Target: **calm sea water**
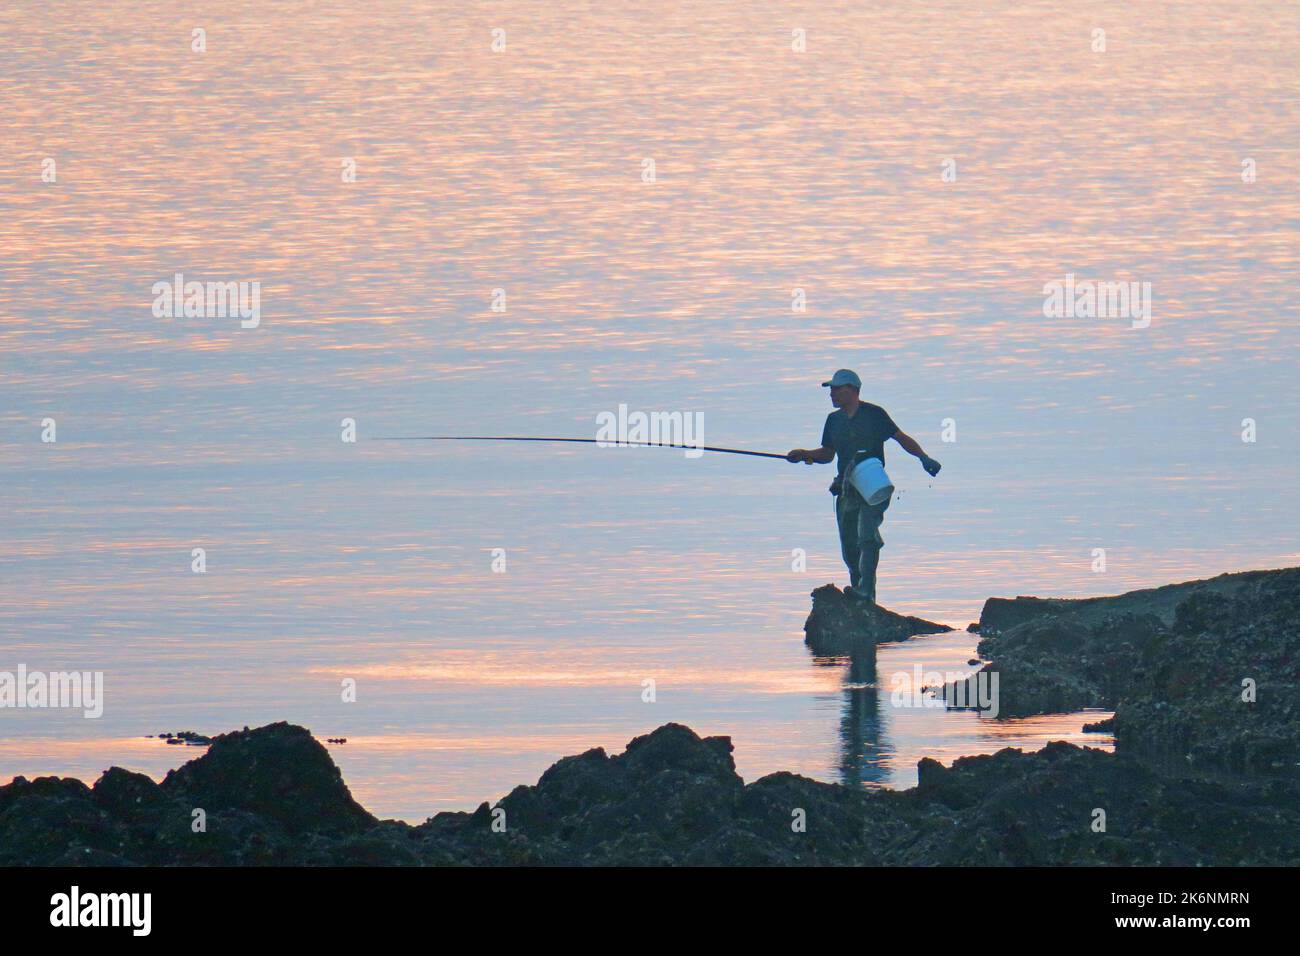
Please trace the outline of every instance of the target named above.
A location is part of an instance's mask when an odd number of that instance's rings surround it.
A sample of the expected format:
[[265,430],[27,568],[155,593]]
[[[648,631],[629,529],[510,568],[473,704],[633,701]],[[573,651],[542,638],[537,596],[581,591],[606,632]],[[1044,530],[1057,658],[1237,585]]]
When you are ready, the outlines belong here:
[[[368,442],[371,437],[445,432],[594,435],[596,415],[619,407],[703,414],[705,442],[775,451],[817,444],[829,405],[819,383],[841,365],[945,466],[934,481],[893,445],[887,460],[900,491],[886,521],[879,597],[890,607],[964,628],[991,594],[1093,595],[1297,561],[1297,282],[1300,241],[1300,9],[1290,2],[813,4],[350,4],[14,3],[0,11],[0,669],[104,671],[105,715],[0,709],[0,774],[94,776],[113,763],[159,775],[196,752],[144,738],[165,730],[217,731],[285,719],[350,741],[333,752],[356,796],[375,813],[412,819],[498,797],[566,754],[625,741],[671,719],[732,739],[745,778],[781,769],[868,786],[910,786],[917,761],[1080,737],[1084,715],[1001,722],[890,706],[889,675],[913,667],[965,670],[977,639],[961,632],[882,649],[874,677],[806,653],[801,630],[813,586],[843,580],[824,468],[652,449]],[[1083,280],[1151,282],[1153,319],[1043,317],[1043,286],[1071,272]],[[154,282],[186,279],[260,282],[261,320],[154,317]],[[340,441],[342,419],[356,419],[360,442]],[[206,549],[207,573],[191,572],[192,549]]]

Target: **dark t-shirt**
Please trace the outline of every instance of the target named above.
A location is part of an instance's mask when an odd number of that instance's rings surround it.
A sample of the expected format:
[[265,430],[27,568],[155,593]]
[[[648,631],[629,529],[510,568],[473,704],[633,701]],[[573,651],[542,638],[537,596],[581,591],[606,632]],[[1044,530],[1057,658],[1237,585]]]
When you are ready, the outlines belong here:
[[836,451],[839,477],[843,476],[847,467],[861,451],[866,451],[862,458],[877,457],[884,464],[884,442],[892,438],[899,430],[890,416],[883,408],[863,401],[851,419],[843,409],[837,409],[827,417],[820,446],[832,448]]

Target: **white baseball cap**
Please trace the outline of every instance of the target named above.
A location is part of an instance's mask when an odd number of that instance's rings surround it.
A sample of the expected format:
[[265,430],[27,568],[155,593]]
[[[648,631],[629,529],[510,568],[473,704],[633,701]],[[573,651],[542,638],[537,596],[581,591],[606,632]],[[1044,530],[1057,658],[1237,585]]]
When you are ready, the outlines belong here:
[[851,385],[860,389],[861,387],[861,381],[858,375],[851,370],[845,369],[841,369],[835,372],[831,380],[822,383],[822,387],[836,387],[844,385]]

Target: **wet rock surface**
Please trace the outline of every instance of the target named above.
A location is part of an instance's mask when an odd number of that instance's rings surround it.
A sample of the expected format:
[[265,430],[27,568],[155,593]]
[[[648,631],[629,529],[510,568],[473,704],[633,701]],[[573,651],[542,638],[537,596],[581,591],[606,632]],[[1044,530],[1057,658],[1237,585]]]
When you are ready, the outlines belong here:
[[855,654],[873,648],[880,643],[904,640],[915,635],[952,631],[951,627],[914,617],[901,615],[872,603],[851,598],[831,583],[812,591],[812,610],[805,623],[805,642],[818,656],[842,656]]

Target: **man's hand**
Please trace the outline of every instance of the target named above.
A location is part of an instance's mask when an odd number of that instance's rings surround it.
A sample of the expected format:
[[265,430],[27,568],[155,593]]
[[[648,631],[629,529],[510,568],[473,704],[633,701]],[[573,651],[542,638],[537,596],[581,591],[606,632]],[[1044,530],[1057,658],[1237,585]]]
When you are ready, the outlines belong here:
[[927,456],[921,456],[921,463],[924,470],[932,477],[937,475],[941,468],[941,464],[936,460]]
[[813,464],[812,453],[804,449],[793,449],[786,455],[786,460],[792,463],[804,462],[804,464]]

